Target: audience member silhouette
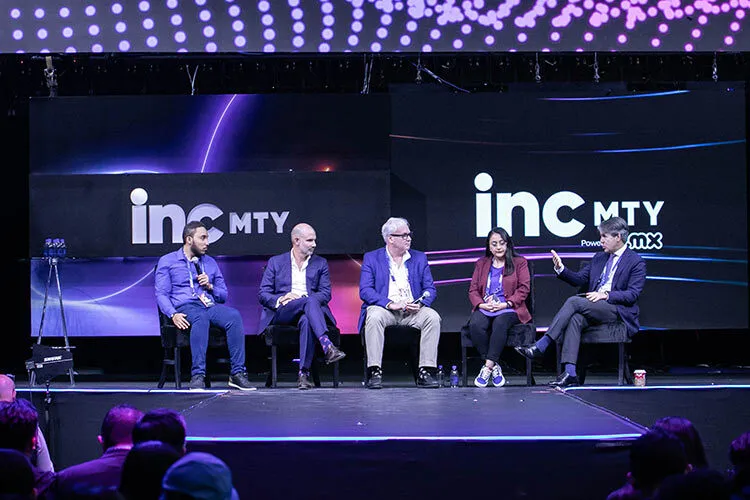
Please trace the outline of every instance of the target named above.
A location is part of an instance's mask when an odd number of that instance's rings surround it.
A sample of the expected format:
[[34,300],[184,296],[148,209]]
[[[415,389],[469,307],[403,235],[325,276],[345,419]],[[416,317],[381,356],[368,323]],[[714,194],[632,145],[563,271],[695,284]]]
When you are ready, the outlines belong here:
[[0,449],[0,499],[7,500],[23,500],[36,499],[36,494],[34,488],[34,475],[31,464],[26,456],[19,451],[11,449]]
[[750,500],[750,432],[746,432],[734,440],[731,444],[729,450],[729,456],[733,469],[731,477],[732,500]]
[[[0,402],[0,448],[16,450],[24,454],[28,459],[32,456],[37,440],[36,436],[38,424],[38,414],[34,406],[28,401],[24,399],[16,399],[10,402],[6,401]],[[34,478],[34,488],[39,499],[46,499],[50,488],[55,479],[55,474],[49,471],[43,471],[35,466],[31,465]]]
[[122,468],[127,455],[133,444],[132,436],[134,427],[143,415],[141,411],[129,405],[119,405],[110,409],[105,416],[101,425],[100,433],[97,438],[103,449],[103,453],[99,458],[70,467],[60,472],[54,489],[56,500],[99,498],[103,497],[112,498],[119,484]]
[[659,428],[653,428],[635,440],[630,450],[630,471],[627,475],[627,484],[609,495],[606,500],[616,500],[650,498],[665,478],[677,474],[683,474],[690,470],[686,455],[680,440],[673,435]]
[[661,418],[654,423],[653,427],[664,430],[672,434],[680,440],[685,451],[688,462],[693,469],[702,468],[708,468],[708,463],[704,447],[702,440],[697,430],[692,423],[687,418],[671,416]]
[[171,465],[181,458],[182,454],[168,444],[158,441],[147,441],[133,446],[124,462],[120,484],[118,491],[122,500],[159,500],[163,477]]
[[686,474],[675,475],[665,478],[659,487],[657,492],[652,500],[729,500],[730,496],[729,487],[723,475],[716,471],[705,468],[694,470]]
[[133,432],[133,442],[136,444],[148,441],[159,441],[169,445],[182,454],[186,453],[185,443],[186,433],[186,424],[184,419],[181,414],[173,410],[166,408],[161,408],[147,412],[134,427]]
[[239,496],[233,487],[231,471],[223,461],[208,453],[189,453],[173,464],[166,473],[162,482],[163,500],[186,500],[190,499],[211,500],[239,500]]

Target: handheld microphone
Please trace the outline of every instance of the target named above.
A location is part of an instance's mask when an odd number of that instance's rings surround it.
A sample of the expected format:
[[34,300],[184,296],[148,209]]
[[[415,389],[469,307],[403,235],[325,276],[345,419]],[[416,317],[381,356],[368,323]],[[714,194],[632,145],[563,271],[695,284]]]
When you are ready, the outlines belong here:
[[423,303],[423,300],[430,297],[431,295],[431,293],[429,291],[425,290],[420,297],[415,300],[411,302],[412,304]]
[[196,272],[198,275],[202,274],[202,270],[201,270],[199,258],[194,256],[194,257],[191,258],[191,262],[194,264]]

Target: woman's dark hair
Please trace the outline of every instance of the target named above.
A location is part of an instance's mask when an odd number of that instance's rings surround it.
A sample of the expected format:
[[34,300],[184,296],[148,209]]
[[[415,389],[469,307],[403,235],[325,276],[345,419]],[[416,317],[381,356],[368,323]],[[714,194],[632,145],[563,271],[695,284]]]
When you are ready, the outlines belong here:
[[507,276],[512,274],[515,270],[514,267],[513,258],[518,257],[518,255],[516,251],[511,237],[503,227],[494,227],[488,234],[486,238],[485,252],[485,256],[490,257],[493,255],[490,249],[490,240],[493,234],[498,234],[507,245],[505,263],[503,275]]
[[698,432],[692,423],[687,418],[670,416],[662,418],[656,421],[653,427],[662,429],[672,434],[679,439],[683,446],[689,463],[695,468],[706,468],[708,465],[703,443]]

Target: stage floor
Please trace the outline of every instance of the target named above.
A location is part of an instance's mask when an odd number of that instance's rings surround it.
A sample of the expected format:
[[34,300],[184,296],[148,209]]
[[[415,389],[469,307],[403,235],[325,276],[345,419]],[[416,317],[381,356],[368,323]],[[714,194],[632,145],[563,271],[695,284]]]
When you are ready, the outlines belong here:
[[374,391],[357,388],[321,389],[310,391],[264,390],[244,393],[234,391],[213,395],[184,411],[189,429],[189,441],[232,440],[376,440],[387,439],[510,440],[578,439],[630,439],[642,433],[642,427],[581,399],[568,397],[561,391],[545,388],[512,387],[495,390],[478,390],[474,388],[447,388],[432,390],[397,388]]
[[[501,388],[465,388],[417,389],[408,378],[390,380],[389,387],[378,391],[366,390],[356,378],[345,379],[343,387],[298,391],[289,380],[279,388],[244,392],[228,389],[218,382],[213,391],[156,390],[153,383],[78,383],[74,389],[58,381],[51,387],[49,404],[45,404],[45,388],[18,388],[18,396],[30,398],[47,419],[41,422],[58,469],[95,458],[101,451],[96,439],[103,416],[115,404],[129,403],[145,411],[164,406],[183,413],[188,427],[188,450],[212,452],[230,464],[236,487],[243,497],[299,496],[299,484],[319,484],[321,464],[337,478],[334,485],[303,492],[309,498],[353,497],[370,499],[442,496],[459,484],[477,486],[491,476],[500,482],[505,498],[603,498],[622,483],[628,467],[628,445],[659,417],[677,414],[692,419],[703,436],[712,466],[721,470],[729,441],[746,430],[750,400],[748,379],[650,378],[648,388],[617,387],[610,376],[589,378],[585,387],[563,391],[542,386],[511,385]],[[545,481],[538,481],[541,464],[556,464],[545,472]]]

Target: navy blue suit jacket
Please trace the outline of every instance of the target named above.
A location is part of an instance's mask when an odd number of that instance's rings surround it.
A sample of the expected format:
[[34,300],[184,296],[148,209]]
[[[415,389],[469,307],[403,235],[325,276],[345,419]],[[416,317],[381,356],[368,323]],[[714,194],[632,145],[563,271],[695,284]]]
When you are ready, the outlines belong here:
[[[290,252],[287,252],[270,258],[264,272],[259,291],[259,300],[263,307],[259,328],[261,332],[270,324],[275,314],[277,300],[285,294],[291,291],[292,279],[292,273]],[[323,310],[327,320],[332,326],[337,324],[327,303],[331,300],[331,284],[327,260],[317,255],[312,255],[306,269],[306,284],[308,296],[317,298],[323,306]]]
[[[612,289],[609,293],[608,302],[616,306],[619,315],[625,324],[629,335],[632,336],[639,331],[639,307],[637,302],[646,282],[646,263],[638,254],[629,248],[626,248],[617,264],[612,283]],[[599,285],[599,280],[609,258],[609,254],[602,252],[597,252],[589,263],[578,272],[571,271],[567,266],[557,277],[575,286],[587,286],[587,291],[596,291]]]
[[[378,305],[384,307],[390,302],[388,298],[390,271],[388,256],[385,247],[366,253],[364,256],[360,279],[360,297],[363,302],[358,325],[358,330],[362,328],[366,314],[366,308],[371,305]],[[423,252],[409,249],[410,257],[405,263],[407,269],[411,291],[414,299],[419,298],[425,291],[429,291],[430,296],[423,299],[422,303],[426,306],[430,306],[435,299],[437,294],[426,256]]]

